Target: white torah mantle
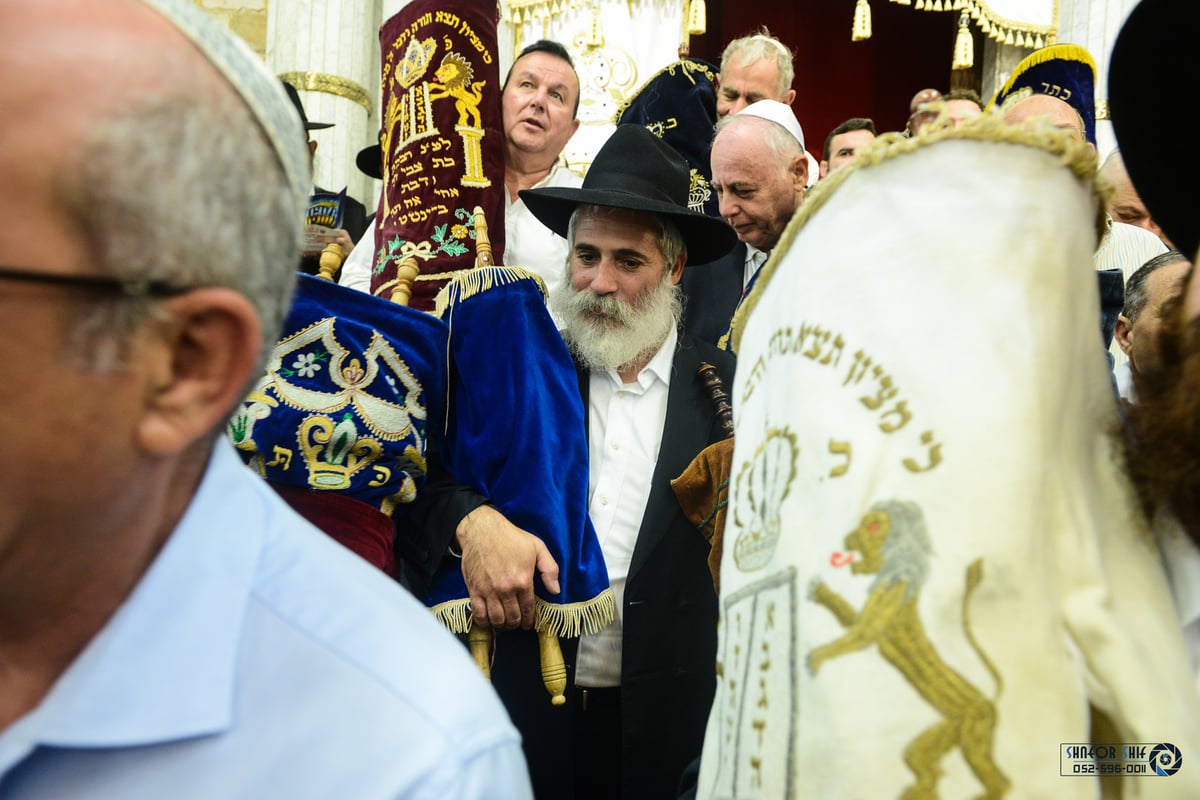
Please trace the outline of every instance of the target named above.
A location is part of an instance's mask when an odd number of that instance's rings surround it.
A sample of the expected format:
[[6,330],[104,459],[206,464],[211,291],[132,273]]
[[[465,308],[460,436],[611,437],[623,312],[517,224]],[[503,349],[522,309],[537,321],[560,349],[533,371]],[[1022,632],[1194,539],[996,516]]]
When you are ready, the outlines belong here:
[[[736,428],[721,572],[718,686],[705,737],[698,791],[700,798],[830,799],[1031,798],[1200,797],[1200,707],[1157,549],[1123,469],[1118,411],[1100,331],[1097,280],[1092,261],[1100,216],[1093,155],[1083,145],[1049,129],[1013,130],[991,115],[957,130],[937,128],[912,140],[887,134],[817,186],[793,220],[733,325],[738,362],[733,391]],[[1115,772],[1096,745],[1131,746],[1143,766]]]

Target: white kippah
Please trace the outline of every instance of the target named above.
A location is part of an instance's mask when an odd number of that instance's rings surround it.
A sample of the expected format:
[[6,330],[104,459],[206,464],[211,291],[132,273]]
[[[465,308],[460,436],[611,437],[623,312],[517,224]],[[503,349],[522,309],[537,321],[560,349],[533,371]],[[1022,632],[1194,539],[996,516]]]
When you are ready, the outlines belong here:
[[250,109],[271,143],[299,205],[306,201],[311,191],[311,180],[305,143],[307,139],[295,109],[284,92],[281,83],[243,41],[221,26],[190,0],[141,0],[156,10],[192,42],[236,90]]
[[806,146],[801,126],[790,106],[779,101],[763,99],[755,102],[742,109],[738,114],[747,114],[769,120],[785,128],[799,143],[803,150]]

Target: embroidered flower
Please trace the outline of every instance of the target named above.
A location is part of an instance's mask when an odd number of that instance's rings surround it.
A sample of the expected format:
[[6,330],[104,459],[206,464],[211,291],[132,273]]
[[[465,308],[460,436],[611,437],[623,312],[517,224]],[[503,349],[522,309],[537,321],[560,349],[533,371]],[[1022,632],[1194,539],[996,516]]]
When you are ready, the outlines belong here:
[[316,355],[312,353],[306,353],[298,356],[292,366],[300,377],[313,378],[321,368],[321,364],[315,363]]
[[367,373],[362,369],[358,359],[352,359],[349,366],[345,367],[342,372],[344,380],[351,386],[357,385]]
[[466,226],[461,224],[456,224],[451,227],[451,235],[456,239],[460,240],[466,238],[468,231]]

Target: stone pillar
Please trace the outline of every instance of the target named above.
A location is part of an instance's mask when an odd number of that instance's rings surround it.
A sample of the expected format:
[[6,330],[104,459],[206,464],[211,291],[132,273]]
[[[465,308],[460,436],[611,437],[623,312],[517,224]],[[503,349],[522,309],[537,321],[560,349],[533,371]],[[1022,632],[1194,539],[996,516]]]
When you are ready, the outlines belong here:
[[1138,0],[1063,0],[1059,14],[1059,42],[1078,44],[1087,48],[1097,63],[1096,101],[1097,105],[1097,146],[1102,159],[1117,146],[1111,124],[1108,118],[1108,98],[1107,83],[1109,56],[1121,27],[1128,15],[1137,4]]
[[261,57],[265,57],[267,19],[266,0],[195,0],[196,4],[202,8],[212,17],[224,25],[249,45],[253,51]]
[[380,24],[393,16],[410,3],[412,0],[382,0],[381,19]]
[[369,212],[375,207],[380,183],[363,175],[354,164],[358,150],[376,140],[379,122],[380,68],[378,33],[381,17],[381,0],[270,0],[268,7],[266,63],[271,70],[298,87],[306,113],[311,120],[334,123],[332,128],[311,132],[310,137],[319,144],[314,163],[314,181],[332,192],[346,186],[349,194],[364,203]]

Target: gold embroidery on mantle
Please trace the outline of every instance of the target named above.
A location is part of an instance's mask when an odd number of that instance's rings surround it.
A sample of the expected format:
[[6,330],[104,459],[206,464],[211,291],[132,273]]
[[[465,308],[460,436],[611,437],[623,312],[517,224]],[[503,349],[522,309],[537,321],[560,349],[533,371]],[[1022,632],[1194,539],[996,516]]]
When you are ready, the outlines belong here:
[[[810,586],[809,599],[829,610],[846,631],[840,638],[812,649],[807,656],[808,669],[813,676],[828,661],[878,644],[879,652],[943,718],[909,742],[902,756],[917,780],[901,796],[913,800],[937,798],[942,759],[956,747],[986,792],[981,797],[997,800],[1006,794],[1011,784],[995,762],[992,751],[997,719],[996,704],[945,662],[929,639],[918,611],[919,594],[928,574],[931,547],[920,507],[911,502],[892,500],[875,503],[844,541],[846,552],[831,555],[833,567],[849,565],[853,574],[877,576],[860,611],[818,578]],[[965,636],[995,682],[997,698],[1003,686],[1002,677],[975,639],[968,622],[968,602],[982,578],[982,560],[976,560],[968,566],[962,609],[962,625]]]

